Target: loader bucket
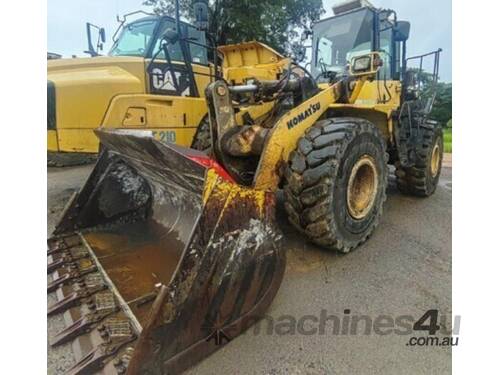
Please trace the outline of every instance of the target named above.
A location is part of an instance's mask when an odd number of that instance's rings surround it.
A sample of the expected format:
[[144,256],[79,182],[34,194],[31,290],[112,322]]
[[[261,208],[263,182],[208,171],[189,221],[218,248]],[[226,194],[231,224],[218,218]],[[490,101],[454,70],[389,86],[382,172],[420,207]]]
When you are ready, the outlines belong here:
[[51,345],[71,343],[78,363],[68,372],[74,374],[176,374],[191,366],[224,345],[261,317],[274,298],[283,278],[285,260],[274,218],[275,194],[247,188],[235,184],[219,165],[200,152],[159,142],[148,132],[97,130],[97,135],[106,148],[84,186],[69,202],[48,244],[49,292],[56,292],[57,302],[49,306],[48,314],[63,314],[67,327],[52,338]]

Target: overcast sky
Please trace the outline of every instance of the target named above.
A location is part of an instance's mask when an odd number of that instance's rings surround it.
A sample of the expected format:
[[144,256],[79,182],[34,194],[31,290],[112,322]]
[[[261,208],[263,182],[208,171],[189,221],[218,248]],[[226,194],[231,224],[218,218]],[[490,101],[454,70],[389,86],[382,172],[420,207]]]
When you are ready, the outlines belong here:
[[[84,56],[83,51],[86,47],[85,22],[89,22],[106,28],[107,35],[107,42],[104,47],[105,52],[109,49],[112,36],[117,27],[116,16],[141,9],[148,10],[149,8],[142,5],[143,0],[48,0],[48,51],[62,54],[65,58],[73,55]],[[435,50],[439,47],[443,49],[441,60],[440,76],[443,81],[451,81],[452,72],[451,59],[452,55],[451,0],[371,0],[376,7],[390,8],[396,10],[400,20],[407,20],[411,22],[410,38],[408,44],[408,55],[416,55]],[[322,0],[326,13],[325,17],[332,15],[331,5],[339,0]]]

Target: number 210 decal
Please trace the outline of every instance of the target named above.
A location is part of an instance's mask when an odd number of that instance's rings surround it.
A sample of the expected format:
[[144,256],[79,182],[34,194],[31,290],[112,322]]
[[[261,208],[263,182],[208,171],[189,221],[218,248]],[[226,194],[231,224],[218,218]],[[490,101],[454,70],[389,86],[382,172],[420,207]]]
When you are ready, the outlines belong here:
[[153,131],[153,136],[157,139],[163,142],[174,143],[176,143],[176,132],[174,131]]

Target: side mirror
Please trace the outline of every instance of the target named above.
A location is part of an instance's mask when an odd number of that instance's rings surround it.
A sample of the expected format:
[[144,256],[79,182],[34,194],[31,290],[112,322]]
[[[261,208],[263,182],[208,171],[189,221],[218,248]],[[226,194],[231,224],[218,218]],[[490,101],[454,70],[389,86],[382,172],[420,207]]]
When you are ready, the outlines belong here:
[[202,30],[207,30],[209,26],[209,17],[208,4],[208,0],[195,0],[193,3],[193,8],[195,20],[195,25],[197,29]]
[[99,31],[100,39],[101,43],[105,43],[106,41],[106,35],[105,30],[104,28],[100,28]]
[[[88,22],[86,24],[86,28],[87,40],[88,50],[83,52],[89,54],[93,57],[99,56],[99,55],[98,51],[103,49],[103,45],[106,41],[105,31],[104,28],[99,27]],[[92,28],[96,29],[98,32],[98,37],[95,49],[92,42]]]
[[406,21],[398,21],[394,30],[394,40],[397,42],[402,42],[406,41],[409,37],[410,29],[410,22]]
[[352,58],[352,59],[349,65],[349,74],[352,76],[366,76],[375,75],[379,69],[383,64],[382,60],[377,52],[373,52],[368,54],[359,56]]
[[163,39],[167,41],[168,43],[172,45],[178,42],[180,38],[179,34],[176,30],[172,29],[167,29],[163,35]]
[[86,24],[87,44],[88,48],[86,52],[85,50],[84,53],[86,53],[90,55],[92,57],[98,56],[98,54],[95,49],[92,43],[92,38],[91,27],[93,26],[91,23],[87,22]]

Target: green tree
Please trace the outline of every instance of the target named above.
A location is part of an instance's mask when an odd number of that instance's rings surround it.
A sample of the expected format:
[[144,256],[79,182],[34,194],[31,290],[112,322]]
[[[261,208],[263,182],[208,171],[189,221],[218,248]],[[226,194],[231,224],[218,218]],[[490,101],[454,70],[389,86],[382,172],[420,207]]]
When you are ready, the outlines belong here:
[[[324,11],[321,0],[209,0],[210,23],[209,32],[216,37],[217,45],[232,44],[247,41],[256,40],[267,44],[281,53],[290,52],[293,44],[303,30],[310,30],[312,23],[318,20]],[[145,0],[144,5],[151,6],[156,14],[175,15],[175,0]],[[179,0],[181,16],[193,22],[192,5],[192,0]]]
[[[436,97],[430,114],[430,118],[437,121],[445,127],[450,123],[451,125],[452,111],[452,83],[437,82],[435,89],[436,91]],[[424,97],[430,94],[433,87],[433,77],[430,73],[413,68],[408,68],[408,74],[414,75],[415,79],[414,84],[417,85],[420,83]]]
[[438,82],[436,89],[436,96],[434,104],[431,112],[430,117],[445,126],[448,124],[452,117],[452,84],[448,83]]

